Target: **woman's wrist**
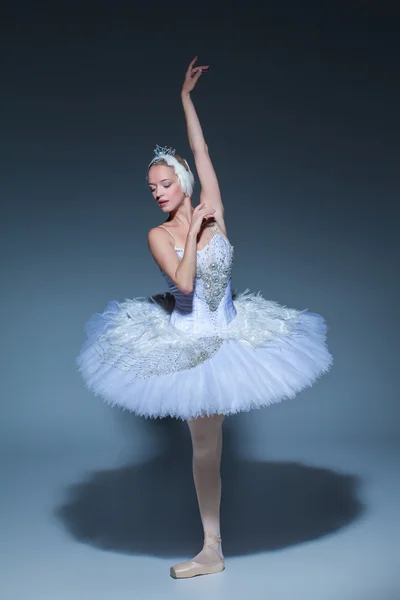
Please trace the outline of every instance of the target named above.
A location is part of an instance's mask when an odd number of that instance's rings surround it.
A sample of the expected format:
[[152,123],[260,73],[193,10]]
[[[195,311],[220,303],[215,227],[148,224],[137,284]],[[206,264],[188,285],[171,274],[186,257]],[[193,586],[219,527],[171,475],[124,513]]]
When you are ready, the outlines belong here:
[[187,236],[187,242],[189,239],[189,242],[194,241],[197,245],[197,238],[198,234],[194,232],[189,228],[189,230]]

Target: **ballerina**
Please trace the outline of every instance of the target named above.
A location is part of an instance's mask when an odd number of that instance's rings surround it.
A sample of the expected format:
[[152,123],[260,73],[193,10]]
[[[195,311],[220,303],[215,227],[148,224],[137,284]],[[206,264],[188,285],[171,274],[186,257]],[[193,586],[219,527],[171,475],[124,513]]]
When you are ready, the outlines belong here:
[[168,147],[157,146],[147,170],[147,182],[153,198],[167,217],[163,224],[153,227],[148,233],[148,247],[170,290],[158,299],[132,298],[123,302],[111,301],[103,313],[93,315],[86,325],[87,338],[77,359],[78,367],[88,388],[110,404],[119,406],[145,418],[177,418],[188,423],[193,449],[193,476],[204,534],[203,547],[192,560],[172,566],[169,572],[174,579],[221,572],[225,567],[220,526],[222,428],[225,417],[236,413],[260,408],[296,395],[330,369],[333,359],[326,345],[327,326],[322,316],[313,312],[288,308],[247,290],[234,296],[231,285],[234,249],[228,238],[219,184],[191,95],[200,77],[208,71],[209,65],[195,66],[196,56],[188,66],[181,92],[181,97],[189,140],[200,184],[200,203],[193,208],[192,199],[194,177],[187,161]]

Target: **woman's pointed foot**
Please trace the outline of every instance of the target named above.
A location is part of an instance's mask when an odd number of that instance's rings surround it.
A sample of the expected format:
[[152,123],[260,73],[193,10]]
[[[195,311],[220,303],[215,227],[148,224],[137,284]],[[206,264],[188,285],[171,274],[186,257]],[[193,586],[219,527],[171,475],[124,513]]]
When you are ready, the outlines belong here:
[[181,578],[188,578],[200,575],[213,574],[223,571],[225,567],[224,559],[213,546],[222,542],[221,538],[212,533],[206,532],[204,540],[204,548],[202,551],[196,558],[208,550],[207,562],[193,560],[183,563],[178,563],[170,568],[170,576],[176,579]]

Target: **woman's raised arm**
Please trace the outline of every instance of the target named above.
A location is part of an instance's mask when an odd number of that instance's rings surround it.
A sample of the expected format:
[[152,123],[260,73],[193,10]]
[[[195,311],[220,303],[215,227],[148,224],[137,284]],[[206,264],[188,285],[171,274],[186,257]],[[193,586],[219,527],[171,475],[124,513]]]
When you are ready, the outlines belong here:
[[191,62],[186,72],[185,79],[182,87],[181,96],[187,126],[188,138],[189,144],[193,153],[197,172],[201,186],[200,199],[200,203],[204,202],[207,206],[212,207],[222,218],[224,210],[217,177],[209,155],[208,148],[204,138],[200,122],[190,95],[202,73],[208,72],[208,66],[193,67],[197,59],[197,55]]

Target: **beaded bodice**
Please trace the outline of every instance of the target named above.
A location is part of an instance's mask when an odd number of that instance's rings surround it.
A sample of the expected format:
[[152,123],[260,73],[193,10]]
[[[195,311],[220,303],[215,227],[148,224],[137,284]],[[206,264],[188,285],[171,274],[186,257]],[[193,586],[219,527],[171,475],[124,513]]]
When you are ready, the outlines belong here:
[[[216,333],[220,327],[225,327],[236,317],[236,310],[232,300],[231,277],[233,262],[234,249],[226,237],[220,233],[218,227],[214,224],[214,234],[205,247],[197,251],[196,273],[193,292],[189,294],[183,293],[170,279],[162,270],[162,272],[175,299],[175,306],[170,316],[169,322],[170,326],[187,332],[210,334]],[[175,246],[175,251],[181,261],[184,254],[184,249]]]

